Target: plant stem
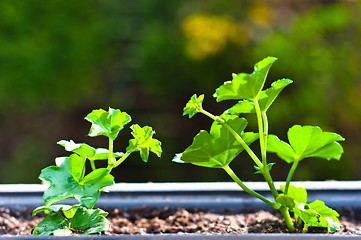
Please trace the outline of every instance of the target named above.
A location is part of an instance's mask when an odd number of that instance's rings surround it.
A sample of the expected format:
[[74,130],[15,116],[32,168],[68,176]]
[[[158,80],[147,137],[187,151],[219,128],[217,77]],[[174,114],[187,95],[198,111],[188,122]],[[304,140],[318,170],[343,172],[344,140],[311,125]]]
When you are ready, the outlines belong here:
[[228,165],[223,168],[227,173],[244,191],[253,196],[256,197],[261,200],[273,207],[276,208],[277,208],[277,206],[275,202],[273,202],[262,195],[247,187],[238,177]]
[[268,135],[269,130],[268,123],[268,118],[266,112],[260,112],[262,113],[262,117],[264,128],[265,139],[264,139],[265,141],[266,151],[267,153],[267,149]]
[[113,153],[113,141],[110,137],[109,139],[108,150],[108,166],[112,166],[114,164]]
[[91,169],[94,170],[96,169],[95,162],[94,161],[90,161]]
[[267,166],[266,151],[265,138],[264,125],[262,117],[262,115],[259,103],[257,97],[253,100],[255,107],[256,112],[258,127],[260,144],[261,156],[262,162],[264,166]]
[[289,186],[295,171],[298,165],[299,161],[297,160],[295,160],[292,165],[289,172],[286,180],[285,189],[284,193],[287,195],[288,193]]
[[[257,118],[259,131],[260,145],[262,160],[262,162],[264,166],[264,168],[262,172],[264,176],[264,177],[268,184],[273,196],[274,196],[275,201],[278,196],[278,192],[275,187],[273,180],[268,167],[267,158],[267,149],[268,127],[268,120],[267,115],[265,111],[262,112],[259,104],[257,96],[253,101],[254,101]],[[294,225],[288,209],[287,207],[281,207],[279,210],[283,216],[285,222],[288,229],[293,232],[294,230]]]
[[264,177],[268,184],[272,194],[275,199],[277,198],[278,194],[278,192],[275,187],[274,182],[271,175],[269,171],[267,160],[267,148],[266,150],[267,145],[268,125],[268,121],[266,113],[261,111],[260,106],[258,101],[258,97],[255,97],[253,100],[255,107],[258,125],[259,133],[260,148],[261,152],[261,157],[263,166],[264,167],[260,169]]
[[[267,152],[268,130],[269,132],[268,125],[268,120],[267,116],[266,111],[261,111],[259,103],[257,97],[254,100],[257,118],[259,130],[260,142],[260,146],[262,159],[262,163],[264,164],[263,174],[266,180],[275,199],[276,199],[278,195],[278,191],[276,189],[271,175],[268,167],[267,158]],[[295,230],[294,225],[294,224],[290,215],[289,210],[287,207],[281,207],[279,210],[283,216],[284,219],[288,230],[293,232]],[[286,189],[288,189],[289,181],[288,184],[286,182]],[[289,180],[291,180],[292,176],[291,177]]]
[[119,159],[113,163],[112,168],[114,168],[118,166],[127,159],[127,158],[131,153],[132,152],[127,152],[123,154],[120,159]]
[[224,123],[224,125],[236,139],[242,146],[253,160],[260,169],[263,169],[264,167],[264,166],[257,156],[255,154],[251,148],[246,144],[241,136],[230,126],[226,123]]
[[281,213],[285,221],[287,227],[289,231],[293,232],[295,230],[293,222],[291,217],[289,213],[289,211],[287,207],[281,207],[279,210]]
[[252,150],[245,142],[241,136],[228,124],[221,118],[214,115],[202,109],[201,113],[202,113],[209,117],[215,121],[219,123],[224,125],[236,139],[242,146],[252,159],[255,163],[260,169],[263,169],[263,165],[262,163]]

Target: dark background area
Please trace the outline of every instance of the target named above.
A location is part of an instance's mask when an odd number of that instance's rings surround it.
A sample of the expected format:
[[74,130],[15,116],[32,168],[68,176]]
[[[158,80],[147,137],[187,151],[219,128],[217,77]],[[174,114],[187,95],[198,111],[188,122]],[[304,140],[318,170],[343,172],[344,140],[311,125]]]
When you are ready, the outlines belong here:
[[[270,131],[285,139],[288,128],[295,124],[308,125],[319,125],[323,130],[337,132],[347,139],[343,144],[345,152],[340,161],[308,159],[301,162],[294,180],[360,179],[361,105],[361,6],[358,1],[272,0],[265,1],[229,0],[80,0],[74,1],[2,0],[0,7],[0,183],[37,183],[41,169],[54,163],[54,158],[67,154],[56,142],[62,139],[88,143],[96,147],[107,147],[106,139],[94,139],[87,136],[90,124],[83,119],[92,109],[114,107],[131,114],[134,123],[152,126],[156,131],[156,138],[162,141],[164,154],[160,160],[154,154],[146,165],[135,153],[116,171],[116,182],[228,181],[229,177],[220,170],[177,164],[171,161],[175,153],[183,151],[191,142],[200,129],[209,129],[211,121],[204,116],[198,115],[190,120],[182,115],[182,110],[188,100],[194,93],[206,95],[204,108],[215,114],[221,114],[225,105],[216,103],[212,96],[216,88],[231,77],[231,73],[252,72],[255,63],[267,56],[276,56],[278,60],[271,69],[267,83],[286,76],[295,82],[285,89],[269,111]],[[244,155],[232,164],[242,180],[262,180],[254,172],[251,160]],[[284,180],[289,166],[270,155],[271,160],[277,162],[272,171],[275,180]],[[115,144],[115,151],[124,151],[131,136],[130,129],[126,127]],[[249,129],[255,129],[255,125],[250,122]]]

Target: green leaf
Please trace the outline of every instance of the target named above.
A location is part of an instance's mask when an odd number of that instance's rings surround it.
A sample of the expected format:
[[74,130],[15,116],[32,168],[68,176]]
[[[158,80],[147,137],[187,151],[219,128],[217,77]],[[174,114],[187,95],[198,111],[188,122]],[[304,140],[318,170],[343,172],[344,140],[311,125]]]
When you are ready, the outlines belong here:
[[99,168],[95,170],[94,170],[85,176],[80,183],[82,185],[91,185],[102,184],[100,185],[106,184],[112,182],[109,180],[114,178],[109,174],[109,170],[105,168]]
[[[288,188],[288,191],[287,196],[289,196],[291,197],[299,203],[307,203],[308,194],[307,193],[306,189],[302,187],[297,187],[293,185],[290,184]],[[286,191],[285,190],[285,185],[281,185],[280,187],[282,192]]]
[[229,100],[252,99],[256,97],[261,91],[263,87],[269,70],[272,65],[277,59],[273,57],[268,57],[255,64],[253,73],[249,74],[243,73],[237,74],[233,74],[232,77],[233,77],[232,81],[227,81],[221,86],[217,89],[215,95],[217,102],[225,100]]
[[[84,143],[76,143],[72,140],[68,141],[64,140],[62,140],[58,142],[58,144],[64,147],[66,151],[72,152],[77,154],[80,155],[85,155],[88,159],[92,161],[99,160],[108,160],[109,150],[104,148],[96,148],[96,149]],[[113,156],[117,158],[122,156],[124,153],[119,152],[115,152],[114,151]]]
[[241,100],[226,111],[226,113],[231,114],[237,115],[245,113],[255,113],[255,108],[254,104],[252,100]]
[[32,216],[34,216],[39,213],[41,212],[45,212],[45,213],[49,214],[49,211],[46,210],[48,209],[44,206],[40,206],[36,208],[35,208],[32,213]]
[[305,231],[309,227],[322,227],[327,228],[329,232],[334,232],[340,230],[339,214],[334,210],[326,206],[321,200],[316,200],[309,204],[305,204],[301,203],[297,205],[294,209],[295,213],[301,218],[305,226]]
[[[88,159],[92,161],[99,160],[107,160],[109,155],[109,150],[104,148],[97,148],[94,155]],[[113,152],[113,157],[117,158],[121,157],[124,153],[120,152]]]
[[85,157],[73,154],[69,157],[63,158],[62,163],[58,166],[50,166],[42,170],[39,179],[46,182],[51,186],[44,192],[43,198],[45,203],[45,207],[49,208],[49,206],[69,198],[74,198],[89,208],[93,207],[100,195],[101,190],[106,186],[114,185],[114,179],[112,175],[110,175],[109,170],[104,168],[100,168],[93,171],[84,177],[84,165]]
[[[302,187],[296,187],[290,184],[288,187],[288,191],[286,195],[285,190],[285,185],[280,185],[281,191],[285,194],[279,194],[279,195],[276,200],[278,203],[294,211],[294,208],[298,208],[296,207],[301,203],[306,204],[307,202],[307,190]],[[294,214],[294,218],[298,219],[297,210]]]
[[[182,154],[180,158],[176,156],[173,161],[190,163],[199,166],[214,168],[222,168],[226,166],[240,153],[245,149],[241,145],[223,124],[215,122],[212,125],[209,133],[203,130],[198,133],[194,138],[193,142]],[[246,133],[243,132],[247,124],[246,119],[235,116],[231,116],[233,117],[227,121],[227,124],[235,130],[243,139],[248,145],[250,144],[258,138],[258,134],[250,132]]]
[[[254,167],[256,171],[255,174],[262,174],[261,170],[260,169],[256,164]],[[268,163],[267,165],[268,171],[272,171],[271,170],[274,164],[275,166],[275,163],[274,163]]]
[[46,214],[53,214],[57,213],[61,211],[64,215],[68,219],[73,217],[78,208],[82,206],[78,205],[71,205],[59,204],[55,204],[57,205],[52,205],[48,207],[42,206],[37,208],[33,210],[32,216],[34,216],[39,213],[42,212],[43,212]]
[[75,143],[74,141],[70,140],[71,141],[69,141],[63,140],[59,141],[56,143],[64,147],[66,151],[77,153],[78,155],[82,155],[83,154],[88,158],[89,158],[93,157],[95,153],[95,149],[87,144],[83,143]]
[[186,105],[186,106],[183,110],[183,116],[186,115],[188,115],[190,119],[191,118],[197,113],[201,112],[203,108],[202,107],[202,103],[204,99],[204,95],[203,94],[198,97],[197,96],[195,93],[191,98]]
[[315,200],[309,204],[310,208],[314,209],[316,211],[330,223],[332,223],[327,218],[332,219],[337,222],[340,223],[338,218],[339,216],[338,212],[327,206],[326,206],[324,202],[319,200]]
[[[283,89],[288,85],[292,83],[292,80],[286,79],[281,79],[272,83],[271,87],[265,90],[261,91],[258,97],[259,104],[261,109],[263,112],[267,111],[276,98]],[[230,114],[234,114],[251,113],[255,113],[255,109],[254,104],[252,100],[241,100],[227,111]]]
[[55,213],[60,211],[63,212],[64,216],[68,219],[73,218],[76,212],[82,206],[75,204],[77,205],[53,205],[48,208],[51,212]]
[[292,209],[294,208],[296,203],[295,204],[295,199],[293,197],[283,194],[279,194],[277,198],[276,197],[276,202],[280,204],[285,207]]
[[53,234],[53,232],[59,229],[69,228],[69,221],[64,217],[56,214],[45,217],[40,223],[39,223],[37,227],[34,228],[32,234],[34,235],[47,236]]
[[76,212],[71,222],[71,228],[82,234],[90,234],[99,233],[103,231],[108,229],[109,223],[106,217],[108,213],[100,209],[91,209],[79,208]]
[[268,142],[267,151],[276,153],[279,157],[289,163],[296,161],[300,161],[305,158],[313,157],[317,157],[324,158],[328,160],[333,159],[339,160],[343,152],[343,148],[337,141],[344,141],[343,137],[335,133],[329,132],[323,132],[320,127],[314,126],[304,126],[296,125],[289,129],[288,134],[288,139],[290,144],[280,140],[277,136],[273,135],[268,135]]
[[124,127],[127,124],[131,121],[131,117],[126,113],[116,109],[109,108],[108,112],[102,109],[94,110],[85,117],[86,120],[92,123],[90,130],[88,135],[92,137],[99,136],[104,136],[108,137],[113,140],[115,140],[119,133]]
[[[90,234],[99,233],[103,231],[108,229],[109,222],[106,218],[108,213],[100,209],[87,209],[83,207],[76,205],[72,206],[64,205],[54,205],[49,208],[51,215],[44,218],[33,231],[33,235],[46,235],[65,236],[83,234]],[[58,214],[58,212],[69,213],[65,217]],[[71,221],[67,220],[71,218]]]
[[287,86],[292,83],[292,80],[288,79],[281,79],[272,83],[270,88],[267,89],[261,92],[258,98],[261,110],[262,111],[267,111],[268,109],[277,97],[282,90]]
[[132,134],[134,138],[129,141],[129,145],[126,150],[129,153],[137,151],[139,151],[141,157],[144,162],[147,162],[149,157],[149,151],[153,152],[155,154],[159,157],[160,157],[162,152],[161,143],[159,140],[152,138],[155,133],[151,127],[147,126],[141,127],[137,124],[135,124],[131,126],[132,132]]
[[270,135],[268,136],[267,147],[267,151],[276,153],[280,158],[284,160],[288,163],[292,163],[294,161],[295,155],[295,154],[291,146],[285,142],[281,140],[275,135]]

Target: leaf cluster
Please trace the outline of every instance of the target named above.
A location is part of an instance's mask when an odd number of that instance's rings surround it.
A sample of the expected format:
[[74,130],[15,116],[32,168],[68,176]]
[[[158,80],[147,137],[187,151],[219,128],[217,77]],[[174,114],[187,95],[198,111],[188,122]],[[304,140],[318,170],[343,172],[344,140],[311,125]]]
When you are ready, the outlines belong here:
[[53,205],[48,208],[40,207],[34,210],[32,214],[36,214],[40,212],[44,212],[50,215],[40,222],[36,228],[34,228],[33,233],[35,235],[41,235],[45,236],[49,235],[62,236],[69,236],[74,234],[90,234],[97,233],[102,231],[107,230],[109,223],[106,217],[109,214],[101,209],[88,209],[79,205],[62,205]]
[[[44,212],[49,215],[34,229],[33,234],[41,235],[84,234],[96,233],[106,230],[108,223],[105,217],[107,213],[100,209],[93,209],[101,194],[105,187],[110,186],[114,184],[114,177],[111,173],[112,169],[118,166],[133,152],[140,152],[140,156],[143,161],[147,163],[149,156],[149,152],[153,152],[160,158],[162,150],[160,141],[152,137],[156,133],[151,127],[147,126],[141,127],[137,124],[131,125],[132,134],[133,138],[129,140],[129,145],[124,152],[113,152],[113,142],[117,139],[119,133],[127,124],[131,122],[131,118],[128,114],[117,109],[109,108],[108,112],[102,109],[94,110],[84,118],[92,124],[88,134],[91,137],[106,136],[109,143],[108,148],[95,148],[85,143],[76,143],[70,139],[70,141],[62,140],[57,143],[67,151],[71,153],[71,156],[55,158],[56,165],[47,167],[42,170],[38,178],[49,185],[43,195],[44,205],[34,210],[33,214]],[[58,203],[70,198],[74,199],[79,203],[71,206],[67,205],[59,205]],[[96,161],[107,161],[107,167],[97,167]],[[91,171],[86,173],[88,163],[91,167]]]
[[296,187],[292,185],[289,185],[288,193],[285,195],[285,185],[281,185],[281,190],[283,193],[278,196],[276,200],[279,203],[283,206],[285,206],[291,210],[294,214],[297,225],[303,226],[302,232],[308,232],[309,227],[326,228],[328,232],[333,233],[340,230],[340,222],[338,218],[339,214],[334,210],[326,206],[324,202],[320,200],[315,200],[308,204],[307,195],[307,191],[302,187]]
[[[226,110],[218,116],[204,110],[203,105],[204,95],[193,95],[183,110],[183,115],[188,115],[191,119],[195,114],[202,113],[214,121],[209,131],[201,130],[194,138],[192,144],[181,153],[176,155],[173,161],[180,163],[188,163],[199,166],[213,168],[219,168],[225,170],[229,175],[242,189],[265,202],[281,212],[289,229],[294,231],[294,224],[290,217],[290,211],[304,226],[303,230],[307,232],[308,226],[325,227],[331,232],[336,231],[339,226],[338,213],[328,208],[322,201],[318,200],[308,204],[306,189],[293,187],[290,183],[300,161],[307,158],[319,158],[339,160],[344,150],[339,142],[345,139],[337,133],[325,132],[318,126],[305,126],[295,125],[288,130],[288,143],[281,140],[275,135],[269,133],[267,112],[283,89],[290,84],[293,80],[283,78],[275,81],[269,87],[265,88],[266,78],[271,67],[277,59],[273,57],[268,57],[255,64],[253,72],[249,74],[245,73],[233,74],[231,81],[227,81],[216,89],[214,96],[217,102],[229,100],[236,101],[234,105]],[[274,199],[271,200],[248,188],[232,169],[230,165],[242,151],[246,151],[255,164],[256,173],[262,174],[270,189]],[[281,159],[291,165],[285,184],[281,191],[276,189],[272,179],[271,170],[274,164],[267,161],[267,153],[275,153]],[[256,114],[258,133],[246,132],[248,122],[246,118],[241,115]],[[258,140],[260,153],[256,154],[250,146]]]

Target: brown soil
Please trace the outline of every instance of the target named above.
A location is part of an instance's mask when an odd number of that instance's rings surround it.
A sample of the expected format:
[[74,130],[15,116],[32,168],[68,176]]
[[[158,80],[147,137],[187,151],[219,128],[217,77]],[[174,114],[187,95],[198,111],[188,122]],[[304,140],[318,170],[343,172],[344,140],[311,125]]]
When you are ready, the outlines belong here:
[[[219,214],[208,211],[208,212],[195,209],[155,209],[140,208],[121,211],[118,209],[112,209],[108,217],[111,223],[110,229],[104,234],[136,234],[159,233],[183,233],[214,234],[232,233],[235,234],[258,233],[288,233],[278,213],[272,213],[264,211],[260,211],[241,214],[227,213]],[[24,209],[15,211],[8,209],[0,208],[0,234],[21,235],[30,235],[31,231],[42,218],[31,217],[31,210]],[[353,234],[361,235],[361,222],[357,215],[359,214],[354,214],[349,210],[338,211],[342,214],[350,217],[341,217],[342,228],[336,235]]]

